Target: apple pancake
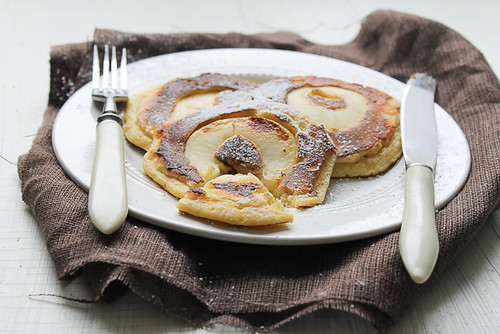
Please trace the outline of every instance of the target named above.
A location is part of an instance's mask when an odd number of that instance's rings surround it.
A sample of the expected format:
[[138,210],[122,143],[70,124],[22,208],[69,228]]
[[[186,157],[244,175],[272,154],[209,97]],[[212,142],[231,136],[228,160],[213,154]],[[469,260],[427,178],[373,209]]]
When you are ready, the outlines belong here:
[[220,74],[204,74],[191,78],[180,78],[161,85],[155,86],[131,96],[127,104],[124,119],[124,133],[129,142],[147,151],[151,145],[155,129],[169,119],[179,119],[191,113],[213,105],[219,103],[220,93],[224,91],[247,90],[256,87],[256,83]]
[[267,98],[277,102],[286,103],[299,113],[303,114],[313,123],[323,125],[331,136],[337,149],[337,158],[332,177],[347,177],[370,176],[382,173],[395,163],[402,155],[399,124],[399,111],[400,103],[392,97],[376,89],[333,79],[314,77],[292,77],[275,79],[265,83],[255,90],[255,98]]
[[237,106],[217,105],[165,123],[157,129],[153,144],[144,156],[143,167],[147,174],[170,193],[181,199],[189,189],[203,186],[207,182],[223,174],[234,173],[251,173],[261,180],[273,195],[281,200],[285,206],[300,208],[320,204],[324,199],[336,157],[335,147],[332,140],[322,125],[316,125],[309,122],[302,116],[293,112],[286,104],[260,101],[242,102]]
[[252,226],[268,225],[291,222],[293,219],[293,215],[287,211],[282,204],[278,201],[274,197],[260,180],[254,174],[227,174],[219,176],[205,183],[202,188],[198,187],[190,189],[186,192],[185,196],[178,201],[177,208],[181,211],[199,217],[219,221],[233,225]]

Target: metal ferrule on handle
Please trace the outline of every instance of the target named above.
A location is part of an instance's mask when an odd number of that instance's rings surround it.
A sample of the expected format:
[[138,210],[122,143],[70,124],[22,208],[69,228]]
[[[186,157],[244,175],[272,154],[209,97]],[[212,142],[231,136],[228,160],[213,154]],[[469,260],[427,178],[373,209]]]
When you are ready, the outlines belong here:
[[413,163],[409,164],[406,164],[406,169],[407,169],[414,166],[419,166],[427,168],[431,171],[432,171],[434,177],[434,175],[435,169],[430,166],[420,163]]
[[121,116],[117,113],[117,108],[116,103],[114,99],[109,97],[105,99],[105,102],[103,107],[103,111],[101,114],[97,119],[98,123],[108,119],[110,120],[114,120],[115,121],[121,125],[123,125],[123,120]]

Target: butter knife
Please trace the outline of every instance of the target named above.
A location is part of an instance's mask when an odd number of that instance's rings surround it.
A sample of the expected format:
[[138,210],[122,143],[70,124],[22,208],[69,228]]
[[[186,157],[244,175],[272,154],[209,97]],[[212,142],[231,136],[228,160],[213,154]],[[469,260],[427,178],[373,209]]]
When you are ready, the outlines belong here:
[[401,130],[403,153],[406,164],[405,199],[402,223],[399,240],[400,254],[405,267],[413,281],[420,284],[426,282],[433,271],[439,252],[439,244],[435,222],[434,185],[434,176],[437,154],[437,130],[434,111],[434,98],[436,86],[436,81],[426,74],[418,73],[411,76],[406,85],[401,106]]

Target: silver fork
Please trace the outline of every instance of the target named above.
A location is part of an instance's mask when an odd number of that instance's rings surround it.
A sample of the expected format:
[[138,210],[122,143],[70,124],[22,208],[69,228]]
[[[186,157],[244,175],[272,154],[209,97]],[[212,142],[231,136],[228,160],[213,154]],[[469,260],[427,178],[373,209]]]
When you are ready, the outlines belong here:
[[108,44],[104,49],[103,73],[101,78],[100,73],[98,47],[94,44],[93,55],[92,92],[92,100],[103,104],[102,113],[97,119],[95,152],[89,194],[89,214],[94,225],[104,234],[111,234],[121,227],[128,213],[127,193],[124,160],[124,137],[122,125],[122,119],[117,110],[116,101],[127,101],[128,97],[127,86],[127,71],[126,48],[122,52],[120,68],[118,74],[116,51],[115,45],[112,47],[110,60]]

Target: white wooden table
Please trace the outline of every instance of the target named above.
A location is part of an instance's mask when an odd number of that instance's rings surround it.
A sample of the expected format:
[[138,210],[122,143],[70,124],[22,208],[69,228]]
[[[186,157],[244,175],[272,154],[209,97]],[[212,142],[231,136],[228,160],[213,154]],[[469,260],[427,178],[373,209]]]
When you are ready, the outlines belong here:
[[[97,1],[91,0],[74,2],[50,0],[0,0],[0,102],[0,271],[0,333],[197,333],[246,332],[234,328],[220,327],[210,330],[196,330],[184,322],[162,315],[159,310],[130,294],[109,305],[78,304],[58,298],[32,296],[38,294],[55,294],[80,298],[91,298],[92,294],[85,281],[59,282],[37,224],[27,206],[22,201],[15,163],[19,155],[27,152],[41,121],[49,90],[49,54],[51,45],[92,40],[93,30],[98,27],[134,32],[234,32],[251,33],[285,30],[297,33],[313,42],[325,44],[339,44],[349,42],[358,32],[362,19],[375,9],[392,9],[411,13],[437,20],[458,31],[483,52],[496,73],[500,75],[500,0],[467,1],[463,0],[375,1],[367,0],[319,1],[225,0],[153,1],[145,0]],[[500,237],[500,210],[497,210],[474,239],[438,279],[430,284],[422,296],[397,321],[389,333],[500,333]],[[375,333],[375,328],[357,317],[326,310],[298,319],[276,332],[285,333]]]

